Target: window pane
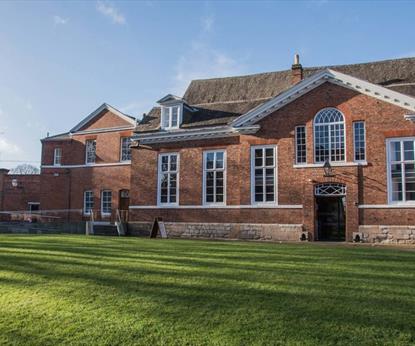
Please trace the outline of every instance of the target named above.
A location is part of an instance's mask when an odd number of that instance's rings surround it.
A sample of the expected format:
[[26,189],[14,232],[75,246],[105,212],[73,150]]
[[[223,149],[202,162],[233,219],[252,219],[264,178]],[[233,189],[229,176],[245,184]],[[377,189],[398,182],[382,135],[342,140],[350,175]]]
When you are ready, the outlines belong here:
[[255,165],[256,167],[260,167],[263,166],[263,150],[261,149],[255,149]]
[[170,160],[170,171],[176,171],[177,169],[177,155],[171,155],[169,156]]
[[206,154],[206,168],[209,169],[213,169],[214,167],[214,153],[212,152]]
[[173,127],[177,127],[178,125],[178,107],[172,107],[172,117],[171,126]]
[[273,166],[274,164],[274,149],[270,148],[266,148],[268,149],[265,149],[266,161],[266,166]]
[[222,152],[217,152],[216,155],[216,168],[218,169],[222,169],[224,166],[224,153]]
[[400,142],[392,142],[391,145],[391,161],[401,161],[401,155]]
[[161,109],[164,111],[163,112],[162,118],[163,120],[162,127],[164,128],[168,128],[170,124],[170,109],[166,107]]
[[414,141],[405,141],[403,142],[404,156],[404,160],[414,161]]
[[392,200],[395,201],[402,201],[403,198],[402,193],[402,168],[401,164],[393,164],[391,167],[392,190]]
[[415,164],[411,163],[412,164],[405,164],[405,182],[406,200],[409,201],[415,201]]
[[121,141],[121,160],[124,161],[130,161],[131,159],[131,150],[130,146],[131,142],[131,138],[127,137],[123,137]]
[[94,140],[87,140],[85,146],[86,144],[86,163],[95,163],[96,155],[96,141]]

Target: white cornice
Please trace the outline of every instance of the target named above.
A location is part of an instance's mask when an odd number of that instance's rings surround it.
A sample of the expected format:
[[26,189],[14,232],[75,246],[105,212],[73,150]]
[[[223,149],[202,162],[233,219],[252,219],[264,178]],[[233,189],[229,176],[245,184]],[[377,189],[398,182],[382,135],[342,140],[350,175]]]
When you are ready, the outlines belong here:
[[359,205],[358,208],[363,209],[411,209],[415,208],[415,204],[403,204],[396,203],[398,204],[375,204]]
[[70,165],[41,165],[41,168],[46,168],[51,169],[49,168],[58,169],[79,168],[97,168],[102,167],[121,166],[126,166],[131,165],[131,161],[127,161],[123,162],[106,163],[100,164],[90,164]]
[[251,134],[256,133],[259,129],[258,124],[253,126],[250,126],[235,128],[228,126],[221,126],[209,128],[194,129],[184,130],[180,129],[178,130],[161,132],[137,134],[133,136],[133,140],[138,141],[143,144],[158,143],[174,142],[186,140],[195,140],[215,138],[219,138],[237,136],[243,134]]
[[85,125],[95,117],[99,115],[103,110],[107,110],[111,112],[129,123],[134,126],[136,125],[136,120],[130,117],[113,107],[105,103],[103,103],[103,104],[91,113],[80,122],[73,128],[69,131],[71,132],[75,132],[77,131]]
[[303,80],[286,91],[268,101],[261,105],[242,115],[233,121],[231,125],[235,127],[250,125],[254,124],[265,117],[326,82],[328,82],[345,87],[400,107],[413,111],[415,110],[415,98],[357,78],[330,69],[326,69],[310,77]]
[[134,130],[135,128],[135,126],[124,126],[120,127],[102,128],[88,130],[72,132],[69,134],[70,136],[77,135],[92,134],[96,133],[113,132],[127,130]]
[[301,205],[288,205],[266,204],[254,205],[256,204],[252,205],[168,205],[164,206],[156,205],[133,205],[129,206],[129,209],[301,209],[304,207]]

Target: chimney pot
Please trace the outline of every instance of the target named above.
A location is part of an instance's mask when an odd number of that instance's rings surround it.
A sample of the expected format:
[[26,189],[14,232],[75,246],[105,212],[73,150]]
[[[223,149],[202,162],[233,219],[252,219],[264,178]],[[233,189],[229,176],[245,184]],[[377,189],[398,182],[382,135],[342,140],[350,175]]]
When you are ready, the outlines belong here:
[[300,59],[299,54],[295,54],[294,57],[294,63],[292,66],[292,85],[294,85],[300,82],[303,78],[303,69],[301,64],[300,63]]

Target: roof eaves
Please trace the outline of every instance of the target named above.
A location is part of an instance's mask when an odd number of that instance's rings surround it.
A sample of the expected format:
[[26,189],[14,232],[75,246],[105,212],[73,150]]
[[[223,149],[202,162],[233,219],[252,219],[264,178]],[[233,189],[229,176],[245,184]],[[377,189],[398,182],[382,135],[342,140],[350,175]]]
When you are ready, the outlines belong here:
[[128,122],[133,125],[135,125],[136,121],[137,120],[133,117],[125,114],[120,111],[112,106],[106,103],[104,103],[86,117],[74,127],[70,130],[70,133],[76,132],[98,115],[105,109],[113,113]]
[[271,113],[275,111],[305,94],[327,81],[359,92],[412,111],[415,110],[415,98],[386,88],[330,69],[325,69],[307,78],[263,104],[253,109],[242,115],[233,121],[232,125],[236,127],[255,123]]

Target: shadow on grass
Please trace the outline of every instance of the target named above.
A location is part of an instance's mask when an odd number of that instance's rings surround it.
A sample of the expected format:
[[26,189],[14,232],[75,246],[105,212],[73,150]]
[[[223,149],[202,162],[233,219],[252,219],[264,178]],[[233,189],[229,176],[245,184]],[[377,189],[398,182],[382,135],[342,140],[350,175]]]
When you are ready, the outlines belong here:
[[[386,338],[392,339],[404,334],[405,341],[415,342],[413,313],[415,305],[414,255],[406,253],[362,249],[338,249],[289,246],[276,246],[251,244],[245,246],[204,242],[200,245],[183,242],[137,242],[126,244],[119,240],[89,241],[82,247],[82,241],[43,241],[19,239],[0,244],[0,271],[25,277],[27,280],[0,277],[1,287],[27,287],[27,283],[56,286],[47,293],[56,300],[67,299],[94,305],[100,310],[105,302],[113,302],[111,308],[112,314],[132,318],[139,313],[150,317],[168,328],[184,328],[197,330],[204,336],[221,329],[240,342],[253,342],[256,332],[268,341],[277,330],[281,340],[301,342],[307,340],[336,342],[340,340],[352,342],[359,339],[380,342]],[[71,289],[70,295],[65,287],[66,282]]]

